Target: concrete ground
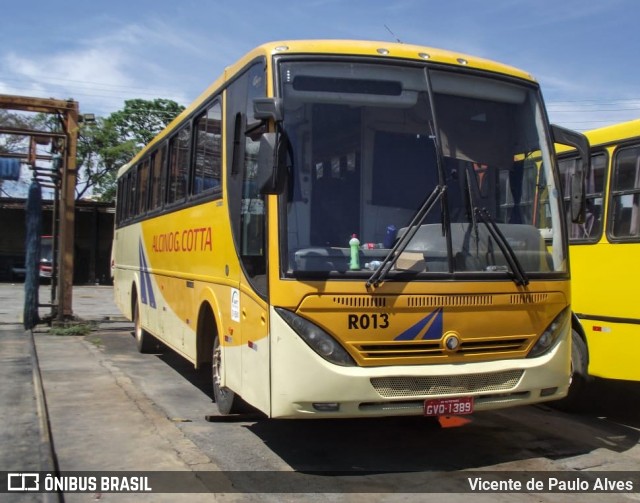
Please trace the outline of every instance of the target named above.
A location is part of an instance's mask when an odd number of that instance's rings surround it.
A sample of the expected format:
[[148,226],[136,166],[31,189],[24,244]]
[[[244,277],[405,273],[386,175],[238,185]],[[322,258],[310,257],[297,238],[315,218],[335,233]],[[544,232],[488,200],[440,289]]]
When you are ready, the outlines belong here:
[[[98,350],[99,334],[89,344],[84,337],[51,335],[46,326],[37,326],[32,334],[21,327],[23,285],[0,284],[0,382],[5,383],[0,389],[0,472],[45,472],[50,473],[76,471],[214,471],[219,470],[147,397],[132,384],[128,377],[102,358]],[[74,287],[73,298],[74,316],[98,326],[95,335],[103,331],[128,329],[133,325],[122,318],[112,299],[112,288],[106,286]],[[99,494],[21,494],[0,492],[0,500],[12,502],[51,501],[176,501],[177,494]],[[190,494],[187,499],[180,497],[180,501],[232,501],[238,499],[233,495],[206,494]],[[40,294],[41,303],[47,294],[43,285]],[[47,308],[41,308],[40,317],[48,314]],[[7,482],[3,479],[1,491],[5,490]]]
[[[348,423],[340,436],[329,426],[267,422],[234,428],[238,445],[229,446],[230,430],[225,422],[201,424],[211,404],[208,394],[182,377],[179,366],[170,366],[158,359],[146,359],[135,351],[131,336],[132,324],[122,318],[113,301],[110,286],[75,287],[73,294],[74,315],[95,325],[89,336],[53,335],[46,326],[38,326],[33,336],[21,327],[23,286],[0,284],[0,502],[17,502],[240,501],[383,501],[387,502],[442,501],[449,503],[515,501],[637,501],[637,494],[454,494],[353,493],[270,494],[233,493],[226,478],[237,470],[306,470],[328,459],[326,450],[339,454],[341,446],[349,446],[338,466],[376,466],[376,456],[398,459],[401,467],[407,467],[406,459],[427,471],[431,465],[465,469],[514,470],[522,472],[579,470],[637,471],[638,458],[637,412],[631,410],[628,419],[615,423],[587,417],[574,420],[561,414],[547,414],[536,408],[509,409],[476,419],[485,426],[456,433],[455,443],[445,432],[435,435],[421,424],[419,431],[428,438],[416,442],[419,449],[384,450],[388,444],[372,441],[379,435],[381,423],[390,428],[388,442],[405,431],[384,421],[356,429]],[[7,472],[70,473],[80,471],[92,473],[105,471],[158,472],[172,485],[172,475],[194,474],[191,489],[206,491],[205,482],[196,474],[221,475],[215,485],[216,494],[200,492],[136,494],[90,493],[35,494],[5,492]],[[434,451],[452,450],[437,463],[423,458]],[[45,285],[40,294],[41,301],[47,294]],[[626,398],[639,396],[635,388]]]
[[[42,395],[36,392],[31,347],[30,334],[14,327],[0,326],[0,401],[0,471],[11,471],[28,472],[53,470],[54,466],[48,441],[48,431],[41,422],[45,416],[40,412],[41,404],[37,398]],[[10,497],[9,501],[40,501],[36,494],[19,497],[12,495],[2,495]]]

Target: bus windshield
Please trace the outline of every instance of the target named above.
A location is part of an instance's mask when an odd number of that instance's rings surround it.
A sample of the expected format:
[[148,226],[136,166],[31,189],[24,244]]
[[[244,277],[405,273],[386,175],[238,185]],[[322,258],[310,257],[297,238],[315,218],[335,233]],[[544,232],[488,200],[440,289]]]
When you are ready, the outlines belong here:
[[[543,109],[537,88],[514,81],[420,66],[347,61],[283,61],[278,65],[280,89],[284,107],[283,127],[290,142],[291,167],[288,188],[283,197],[281,227],[282,265],[284,275],[300,276],[319,274],[361,278],[377,269],[404,234],[411,232],[410,240],[398,249],[386,278],[409,272],[419,277],[432,275],[493,276],[504,279],[505,275],[536,278],[566,272],[566,245],[563,235],[561,202],[553,172],[551,147],[547,141]],[[413,218],[435,189],[442,195],[417,222]],[[351,255],[354,236],[358,241],[358,256],[355,265]]]

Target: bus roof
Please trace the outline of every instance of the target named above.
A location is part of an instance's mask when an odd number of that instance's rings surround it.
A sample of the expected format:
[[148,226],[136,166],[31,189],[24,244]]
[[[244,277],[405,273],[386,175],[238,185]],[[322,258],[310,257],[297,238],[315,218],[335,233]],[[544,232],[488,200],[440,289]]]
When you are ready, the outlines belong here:
[[605,145],[609,143],[616,142],[616,143],[626,139],[636,138],[640,136],[640,119],[637,119],[587,131],[584,133],[588,138],[592,147],[598,145]]
[[266,55],[285,54],[322,54],[367,55],[379,57],[397,58],[421,60],[427,60],[459,66],[463,65],[475,68],[514,75],[529,80],[534,80],[531,75],[521,70],[492,61],[461,53],[430,47],[381,41],[331,40],[295,40],[291,41],[270,42],[256,48],[249,55],[256,52],[261,52]]
[[400,43],[381,41],[335,40],[292,40],[268,42],[253,49],[233,64],[225,68],[223,74],[217,79],[190,105],[128,163],[120,168],[118,176],[122,174],[143,155],[166,136],[174,127],[195,110],[221,87],[252,61],[261,56],[266,57],[277,55],[301,54],[370,56],[379,58],[402,59],[440,63],[454,66],[472,68],[503,74],[535,82],[532,75],[522,70],[493,61],[457,52],[430,47]]

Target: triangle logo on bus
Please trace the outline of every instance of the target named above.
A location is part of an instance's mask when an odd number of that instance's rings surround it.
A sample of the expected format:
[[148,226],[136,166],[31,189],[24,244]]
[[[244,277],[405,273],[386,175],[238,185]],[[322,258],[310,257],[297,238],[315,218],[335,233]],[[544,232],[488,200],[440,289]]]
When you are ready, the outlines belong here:
[[139,245],[140,276],[140,295],[142,304],[148,305],[155,310],[156,307],[155,297],[154,295],[151,278],[149,273],[142,240],[140,240]]
[[438,340],[442,338],[443,330],[443,308],[439,308],[434,311],[395,338],[396,341],[411,340]]

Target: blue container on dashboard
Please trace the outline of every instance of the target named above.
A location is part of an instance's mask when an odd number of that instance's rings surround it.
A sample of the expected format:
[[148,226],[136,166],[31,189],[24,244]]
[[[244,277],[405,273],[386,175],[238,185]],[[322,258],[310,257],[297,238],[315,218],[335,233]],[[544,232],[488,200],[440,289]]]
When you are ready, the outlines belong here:
[[397,236],[397,228],[393,225],[389,225],[386,230],[386,232],[383,244],[384,244],[384,248],[388,249],[392,248]]

